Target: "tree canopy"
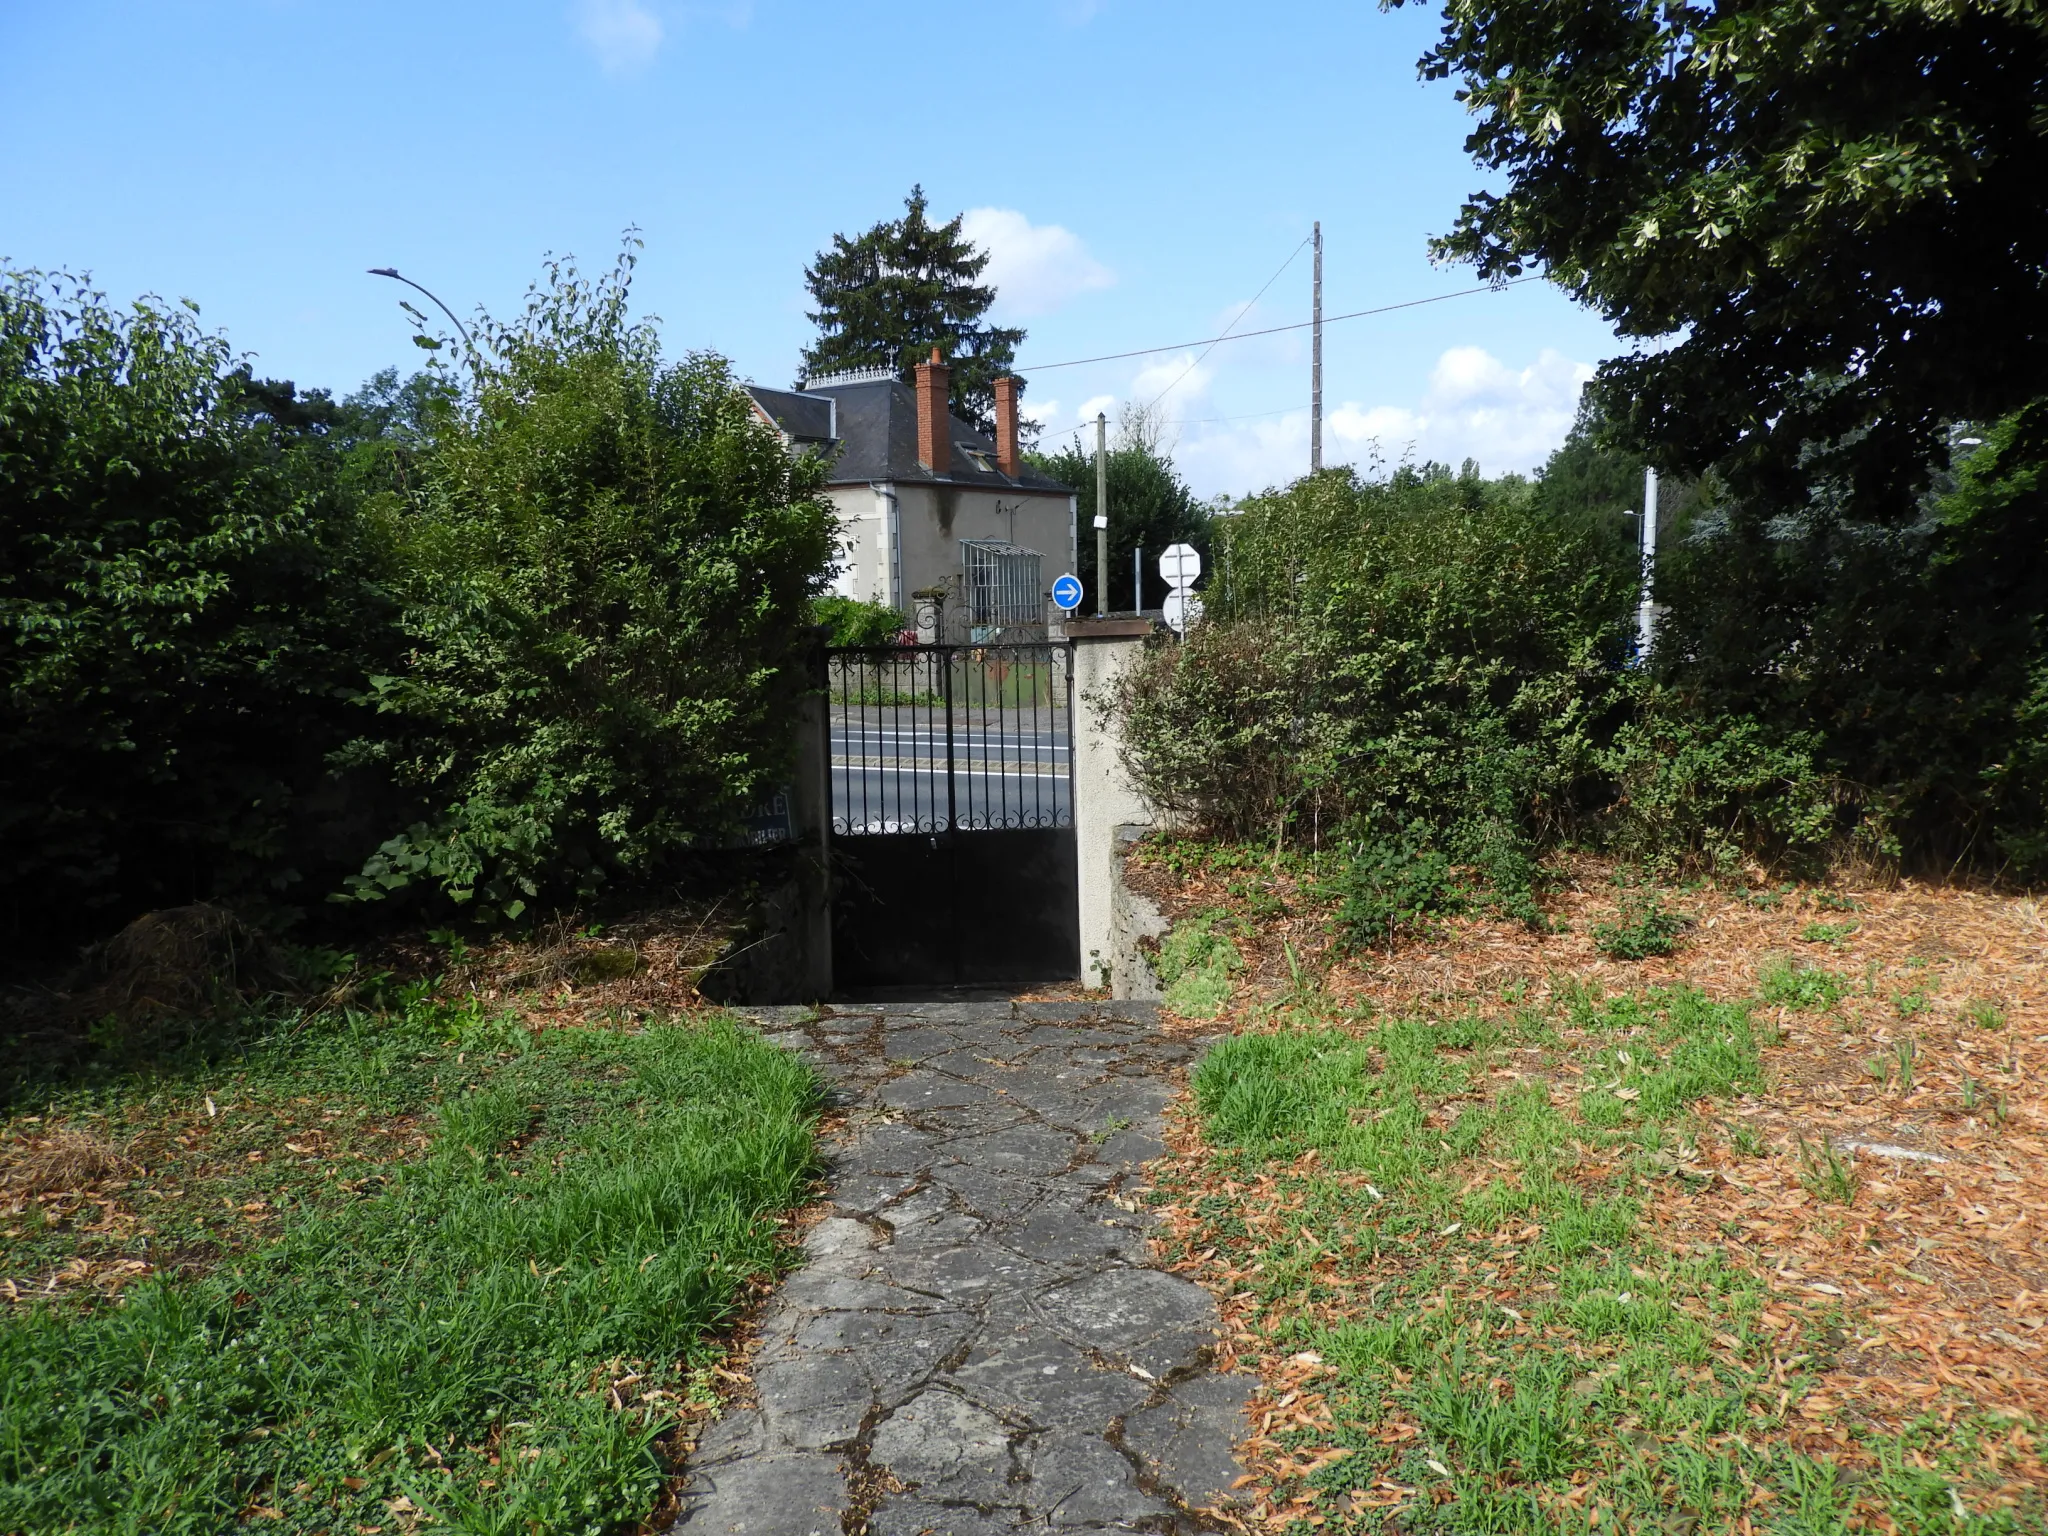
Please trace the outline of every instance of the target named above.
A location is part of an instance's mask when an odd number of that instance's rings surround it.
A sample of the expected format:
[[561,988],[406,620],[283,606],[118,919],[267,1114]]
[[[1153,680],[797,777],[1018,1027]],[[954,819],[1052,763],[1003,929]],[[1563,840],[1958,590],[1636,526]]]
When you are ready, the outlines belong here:
[[1474,194],[1436,251],[1504,279],[1535,266],[1647,346],[1605,364],[1594,387],[1615,432],[1671,470],[1695,474],[1715,463],[1759,484],[1797,479],[1830,444],[1864,495],[1887,494],[1902,512],[1934,462],[1945,422],[1999,418],[2044,392],[2048,310],[2048,109],[2048,9],[2034,0],[1851,0],[1824,7],[1797,0],[1729,0],[1713,5],[1624,0],[1533,7],[1506,0],[1450,0],[1440,42],[1421,61],[1428,77],[1458,76],[1477,123],[1467,149],[1506,186]]
[[806,286],[818,307],[808,316],[819,328],[819,338],[802,352],[803,367],[809,374],[879,367],[893,368],[905,381],[936,345],[951,364],[951,410],[986,433],[994,430],[994,379],[1010,371],[1026,331],[984,323],[997,292],[978,283],[990,259],[962,235],[963,215],[934,226],[927,217],[928,202],[920,186],[913,186],[900,219],[880,222],[857,236],[834,235],[831,250],[821,252],[805,273]]
[[722,359],[700,354],[664,362],[653,329],[627,316],[632,251],[595,281],[556,261],[513,322],[481,322],[477,347],[406,381],[389,369],[346,398],[253,374],[189,307],[146,300],[120,311],[79,278],[0,268],[0,928],[0,970],[112,930],[150,907],[225,900],[268,924],[339,891],[513,918],[532,897],[566,898],[659,875],[690,850],[717,844],[787,769],[789,705],[803,686],[810,603],[828,572],[831,520],[812,457],[791,458],[756,420]]

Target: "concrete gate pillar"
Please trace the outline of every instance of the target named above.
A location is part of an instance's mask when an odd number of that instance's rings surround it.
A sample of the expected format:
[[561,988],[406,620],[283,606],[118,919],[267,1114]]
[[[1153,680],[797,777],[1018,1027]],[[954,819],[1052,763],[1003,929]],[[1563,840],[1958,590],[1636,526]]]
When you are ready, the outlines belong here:
[[1090,987],[1110,986],[1113,976],[1115,891],[1117,887],[1118,827],[1153,825],[1153,810],[1130,782],[1121,758],[1118,722],[1107,714],[1106,704],[1118,675],[1136,659],[1155,625],[1144,619],[1069,620],[1064,628],[1074,647],[1074,822],[1078,875],[1080,950],[1083,982]]

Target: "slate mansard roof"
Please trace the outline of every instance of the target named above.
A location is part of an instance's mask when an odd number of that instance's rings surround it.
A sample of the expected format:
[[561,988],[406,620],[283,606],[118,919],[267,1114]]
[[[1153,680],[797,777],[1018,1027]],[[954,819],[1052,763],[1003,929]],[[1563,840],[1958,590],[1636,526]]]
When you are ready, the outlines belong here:
[[994,441],[950,414],[951,463],[948,474],[936,474],[919,462],[916,400],[912,390],[891,376],[880,379],[818,383],[798,392],[745,386],[757,409],[789,437],[792,448],[811,448],[829,459],[828,485],[864,484],[878,481],[942,483],[1068,496],[1073,490],[1027,466],[1014,478],[1000,473]]

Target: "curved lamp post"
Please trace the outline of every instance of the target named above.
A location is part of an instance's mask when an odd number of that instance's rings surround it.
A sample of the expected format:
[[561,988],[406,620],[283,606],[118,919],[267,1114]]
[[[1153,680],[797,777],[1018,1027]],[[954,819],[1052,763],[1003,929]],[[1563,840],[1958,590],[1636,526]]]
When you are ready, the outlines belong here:
[[449,307],[427,288],[402,275],[395,267],[367,268],[369,274],[393,279],[412,287],[433,301],[450,320],[462,337],[466,347],[473,353],[474,347],[467,330]]

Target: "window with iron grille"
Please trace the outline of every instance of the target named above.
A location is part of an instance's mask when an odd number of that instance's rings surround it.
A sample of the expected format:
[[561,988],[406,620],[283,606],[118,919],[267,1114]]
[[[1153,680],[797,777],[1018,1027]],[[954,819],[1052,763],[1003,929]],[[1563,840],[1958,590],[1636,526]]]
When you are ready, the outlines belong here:
[[1036,551],[997,541],[963,540],[965,591],[970,623],[983,628],[1041,624],[1045,621],[1043,593],[1040,586],[1041,555]]

